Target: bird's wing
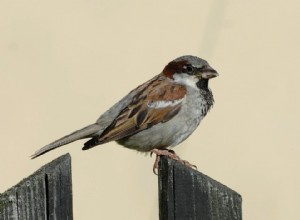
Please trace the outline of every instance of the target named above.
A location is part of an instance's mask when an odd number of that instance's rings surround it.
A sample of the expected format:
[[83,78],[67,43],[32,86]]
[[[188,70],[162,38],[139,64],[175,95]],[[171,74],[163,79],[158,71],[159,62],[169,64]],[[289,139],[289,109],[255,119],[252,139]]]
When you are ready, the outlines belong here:
[[106,143],[111,141],[115,141],[134,134],[151,127],[154,125],[168,121],[178,113],[181,107],[181,104],[185,98],[186,93],[186,89],[184,86],[177,84],[170,84],[170,82],[166,82],[166,79],[157,77],[157,79],[150,82],[145,86],[143,85],[137,88],[139,91],[133,98],[131,103],[123,109],[111,124],[98,136],[93,137],[92,139],[85,143],[83,150],[91,148],[97,145]]

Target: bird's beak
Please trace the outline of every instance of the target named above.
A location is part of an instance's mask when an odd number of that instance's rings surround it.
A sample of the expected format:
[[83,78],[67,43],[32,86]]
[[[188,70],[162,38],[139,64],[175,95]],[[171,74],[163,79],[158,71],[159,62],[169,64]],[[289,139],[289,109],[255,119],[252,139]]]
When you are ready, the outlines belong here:
[[209,79],[216,77],[219,75],[216,70],[215,70],[209,66],[206,66],[198,70],[198,74],[197,74],[200,78]]

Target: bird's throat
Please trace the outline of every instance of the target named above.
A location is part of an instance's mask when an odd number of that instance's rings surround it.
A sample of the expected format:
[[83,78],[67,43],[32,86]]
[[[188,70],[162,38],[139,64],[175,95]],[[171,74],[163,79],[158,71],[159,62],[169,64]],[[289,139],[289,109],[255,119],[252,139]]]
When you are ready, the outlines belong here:
[[208,79],[203,79],[203,78],[199,80],[196,84],[199,89],[209,90],[208,89]]

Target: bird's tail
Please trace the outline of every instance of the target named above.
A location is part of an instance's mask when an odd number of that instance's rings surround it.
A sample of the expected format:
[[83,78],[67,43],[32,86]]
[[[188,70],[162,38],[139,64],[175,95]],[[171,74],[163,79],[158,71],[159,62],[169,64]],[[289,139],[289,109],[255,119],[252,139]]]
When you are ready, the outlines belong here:
[[31,157],[31,159],[33,159],[54,149],[67,144],[75,141],[81,139],[91,137],[101,129],[99,125],[97,124],[93,124],[88,126],[74,132],[55,141],[45,146],[34,153]]

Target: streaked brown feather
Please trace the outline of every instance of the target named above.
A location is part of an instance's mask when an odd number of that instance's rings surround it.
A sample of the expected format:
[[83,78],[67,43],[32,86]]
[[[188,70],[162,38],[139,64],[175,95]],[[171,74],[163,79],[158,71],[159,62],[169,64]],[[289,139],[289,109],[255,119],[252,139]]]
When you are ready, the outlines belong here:
[[158,75],[158,76],[142,85],[137,88],[139,91],[132,101],[127,107],[123,109],[110,126],[108,126],[101,135],[93,138],[84,144],[84,150],[91,148],[97,145],[121,139],[149,128],[157,124],[166,122],[175,116],[180,111],[181,103],[161,108],[157,108],[149,107],[149,104],[157,101],[171,101],[180,100],[184,98],[186,94],[186,88],[183,86],[175,83],[171,84],[166,77],[162,75]]

